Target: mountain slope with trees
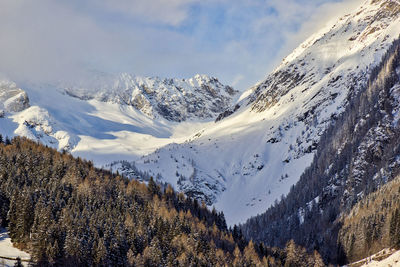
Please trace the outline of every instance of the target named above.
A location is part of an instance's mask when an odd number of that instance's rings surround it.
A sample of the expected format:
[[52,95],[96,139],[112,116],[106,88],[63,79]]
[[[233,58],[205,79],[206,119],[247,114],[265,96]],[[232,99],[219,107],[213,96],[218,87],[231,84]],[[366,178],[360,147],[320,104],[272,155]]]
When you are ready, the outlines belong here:
[[350,212],[341,218],[343,224],[339,233],[339,241],[342,245],[349,261],[353,262],[380,251],[386,248],[391,248],[400,249],[400,200],[399,196],[400,192],[400,176],[397,176],[395,179],[383,186],[375,192],[365,197],[354,206]]
[[92,163],[41,145],[27,139],[18,137],[6,143],[0,142],[0,226],[7,226],[14,245],[30,252],[35,265],[42,266],[210,266],[280,266],[287,262],[294,261],[293,251],[298,251],[303,259],[313,264],[318,261],[322,267],[321,258],[318,254],[309,254],[292,242],[286,250],[266,248],[261,244],[245,241],[240,231],[236,226],[233,230],[227,228],[223,214],[214,210],[210,211],[205,205],[186,197],[182,193],[176,194],[169,185],[162,190],[151,178],[148,185],[134,180],[129,180],[107,171],[94,168]]
[[[319,144],[312,164],[302,175],[299,182],[293,187],[288,195],[263,214],[249,219],[242,227],[246,237],[265,242],[269,245],[284,246],[288,240],[293,239],[299,244],[311,249],[317,249],[328,262],[338,263],[345,263],[348,259],[353,259],[368,255],[369,250],[359,250],[355,256],[350,253],[347,236],[354,234],[351,227],[347,228],[348,232],[343,228],[343,221],[341,216],[350,211],[352,207],[366,196],[375,191],[400,174],[400,141],[399,113],[400,107],[400,40],[396,39],[388,50],[379,65],[371,71],[369,82],[361,91],[350,96],[349,105],[344,113],[335,119],[334,124],[324,133]],[[364,218],[369,223],[374,223],[376,218]],[[337,237],[340,233],[347,238],[341,240]],[[346,245],[341,244],[345,239]]]
[[219,116],[217,122],[198,131],[183,143],[170,144],[135,161],[136,168],[156,176],[160,172],[164,182],[168,182],[180,191],[205,200],[225,213],[228,224],[243,223],[250,217],[262,213],[283,195],[288,194],[292,185],[296,184],[307,167],[311,164],[322,135],[337,118],[346,110],[351,98],[367,86],[371,70],[379,64],[382,57],[400,33],[400,1],[366,0],[358,8],[349,11],[311,36],[283,60],[281,64],[261,82],[251,88],[241,97],[239,102]]

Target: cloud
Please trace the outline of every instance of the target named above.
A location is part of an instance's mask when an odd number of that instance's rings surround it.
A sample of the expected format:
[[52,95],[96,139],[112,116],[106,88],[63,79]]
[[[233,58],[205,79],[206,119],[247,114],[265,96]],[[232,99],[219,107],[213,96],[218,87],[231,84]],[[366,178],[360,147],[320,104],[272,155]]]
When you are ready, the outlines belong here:
[[233,84],[239,89],[245,89],[264,77],[282,58],[308,35],[320,27],[326,19],[344,12],[351,4],[355,5],[356,0],[341,2],[334,0],[130,0],[77,0],[63,1],[41,0],[0,0],[0,35],[3,39],[0,43],[0,73],[4,73],[16,81],[50,82],[60,80],[73,80],[87,78],[93,69],[112,73],[123,72],[149,76],[188,77],[198,73],[208,74],[219,78],[226,83]]
[[100,30],[95,23],[89,19],[76,13],[60,4],[56,4],[52,1],[25,1],[21,0],[9,1],[2,0],[0,12],[0,35],[4,41],[0,42],[0,71],[7,73],[18,79],[34,79],[51,78],[67,74],[66,69],[70,73],[78,66],[85,63],[94,53],[106,50],[112,35]]
[[124,0],[106,0],[100,1],[96,0],[92,0],[90,4],[96,5],[102,8],[105,8],[109,11],[113,11],[121,14],[125,14],[126,16],[138,18],[149,23],[162,23],[173,26],[176,26],[180,24],[187,18],[189,9],[191,5],[200,1],[198,0]]

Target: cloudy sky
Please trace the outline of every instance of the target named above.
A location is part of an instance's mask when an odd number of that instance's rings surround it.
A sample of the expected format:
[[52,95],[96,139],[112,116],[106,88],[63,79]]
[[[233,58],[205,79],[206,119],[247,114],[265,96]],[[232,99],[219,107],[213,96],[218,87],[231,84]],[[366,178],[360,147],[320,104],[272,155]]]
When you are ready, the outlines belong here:
[[64,0],[0,0],[0,73],[16,81],[48,82],[62,80],[73,80],[98,71],[111,73],[128,72],[136,75],[187,78],[197,73],[212,75],[219,78],[222,82],[233,85],[237,88],[243,90],[265,77],[280,61],[286,55],[310,34],[324,25],[333,18],[350,11],[364,0]]

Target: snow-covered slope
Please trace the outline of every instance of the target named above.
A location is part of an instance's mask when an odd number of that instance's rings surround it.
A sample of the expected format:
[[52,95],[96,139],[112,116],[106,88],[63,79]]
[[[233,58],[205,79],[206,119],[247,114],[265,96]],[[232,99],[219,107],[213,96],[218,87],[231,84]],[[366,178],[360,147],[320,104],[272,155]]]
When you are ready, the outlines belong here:
[[[25,136],[31,139],[40,141],[45,144],[61,150],[64,149],[68,150],[75,146],[78,139],[78,137],[63,130],[60,124],[49,114],[47,110],[36,105],[32,106],[30,104],[30,100],[26,91],[18,88],[16,84],[7,80],[0,80],[0,133],[6,136],[12,136],[16,135]],[[57,103],[56,98],[53,103]]]
[[241,222],[251,216],[264,211],[283,194],[287,193],[292,185],[297,182],[301,174],[311,162],[320,137],[327,127],[346,106],[348,97],[355,93],[367,80],[371,67],[375,66],[391,43],[400,33],[400,2],[368,0],[356,10],[342,17],[334,24],[312,36],[282,62],[280,66],[262,82],[245,93],[247,97],[241,99],[239,109],[233,107],[211,127],[206,127],[180,144],[170,144],[135,162],[136,168],[154,175],[160,172],[165,180],[190,195],[198,197],[224,211],[229,224]]
[[[25,84],[21,86],[24,90],[17,88],[13,82],[3,81],[0,85],[0,107],[13,105],[18,108],[1,109],[0,124],[0,133],[7,136],[20,135],[36,140],[60,150],[64,149],[70,151],[75,155],[94,160],[97,165],[101,166],[117,160],[133,159],[150,153],[163,146],[172,142],[183,142],[185,138],[204,126],[213,122],[218,114],[229,106],[233,104],[238,92],[227,86],[223,85],[215,78],[199,75],[187,80],[132,77],[126,74],[122,74],[117,78],[105,75],[95,81],[86,81],[85,86],[79,85],[69,86],[61,85]],[[146,104],[140,106],[136,100],[141,98]]]
[[0,228],[0,265],[3,266],[15,266],[13,265],[17,262],[16,261],[11,259],[16,259],[18,256],[22,261],[23,266],[28,266],[28,261],[30,260],[30,256],[29,254],[14,247],[13,246],[10,238],[7,233],[5,229]]
[[399,266],[400,264],[400,251],[395,251],[391,249],[385,249],[369,257],[359,261],[350,264],[343,267],[388,267],[393,266],[391,267]]

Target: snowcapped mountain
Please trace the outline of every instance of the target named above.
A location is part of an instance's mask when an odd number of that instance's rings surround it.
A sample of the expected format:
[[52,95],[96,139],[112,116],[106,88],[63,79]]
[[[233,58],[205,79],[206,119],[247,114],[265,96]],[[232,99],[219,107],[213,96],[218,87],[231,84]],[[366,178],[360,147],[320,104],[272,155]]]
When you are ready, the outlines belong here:
[[373,1],[369,0],[358,8],[312,36],[284,60],[280,66],[263,81],[246,92],[239,102],[220,116],[215,124],[204,128],[186,139],[183,143],[167,145],[135,162],[135,168],[155,176],[161,174],[162,180],[172,184],[189,195],[200,198],[224,211],[229,224],[237,223],[264,211],[283,194],[287,194],[303,172],[311,163],[321,135],[345,108],[350,97],[358,92],[367,81],[370,69],[380,62],[382,56],[400,32],[400,1]]
[[264,211],[283,194],[287,194],[303,172],[311,163],[322,134],[345,109],[351,96],[357,93],[368,80],[370,70],[379,63],[382,56],[400,32],[400,1],[368,0],[356,10],[342,17],[313,35],[283,60],[282,64],[263,81],[248,90],[236,101],[237,92],[230,87],[221,84],[217,79],[199,75],[187,80],[150,78],[141,78],[126,74],[99,77],[96,82],[70,85],[22,85],[23,90],[8,82],[0,86],[0,109],[4,111],[0,123],[0,131],[6,135],[23,135],[60,149],[69,149],[74,155],[93,160],[98,165],[105,165],[133,177],[139,172],[154,176],[191,196],[201,199],[223,211],[229,224],[243,222],[248,218]]
[[[327,262],[335,262],[342,265],[349,261],[356,261],[391,245],[393,233],[389,228],[389,223],[397,206],[389,201],[398,202],[398,187],[396,183],[400,174],[399,116],[400,62],[400,37],[394,41],[377,66],[371,70],[367,84],[356,94],[351,97],[345,111],[338,116],[321,137],[311,165],[304,171],[299,180],[290,190],[289,194],[262,214],[250,218],[241,227],[245,236],[249,239],[266,242],[269,246],[283,246],[291,239],[308,249],[317,248]],[[393,192],[394,198],[389,197],[388,188]],[[370,239],[364,237],[372,233],[374,237]],[[376,199],[376,192],[380,192],[381,197]],[[372,204],[375,200],[383,202],[380,204]],[[360,207],[369,212],[368,216]],[[383,233],[388,234],[384,238]]]
[[0,110],[2,119],[0,119],[0,133],[10,136],[17,135],[25,136],[61,150],[67,150],[79,156],[94,160],[100,166],[116,160],[132,159],[152,152],[156,149],[172,142],[180,142],[181,138],[194,132],[202,125],[213,122],[218,114],[233,104],[238,95],[237,91],[228,86],[223,85],[215,78],[204,75],[198,75],[187,80],[134,77],[128,74],[123,74],[116,76],[101,74],[96,74],[93,79],[72,85],[60,84],[56,85],[32,84],[25,84],[21,86],[24,90],[17,88],[16,84],[5,80],[0,83]]
[[116,77],[102,77],[102,81],[98,87],[92,88],[70,87],[65,90],[69,95],[85,100],[95,99],[99,101],[131,106],[153,119],[162,117],[170,121],[180,122],[190,119],[207,119],[216,117],[219,113],[223,112],[232,102],[238,92],[231,87],[223,85],[216,78],[203,75],[197,75],[189,79],[161,79],[157,77],[152,78],[146,77],[137,77],[124,73]]

